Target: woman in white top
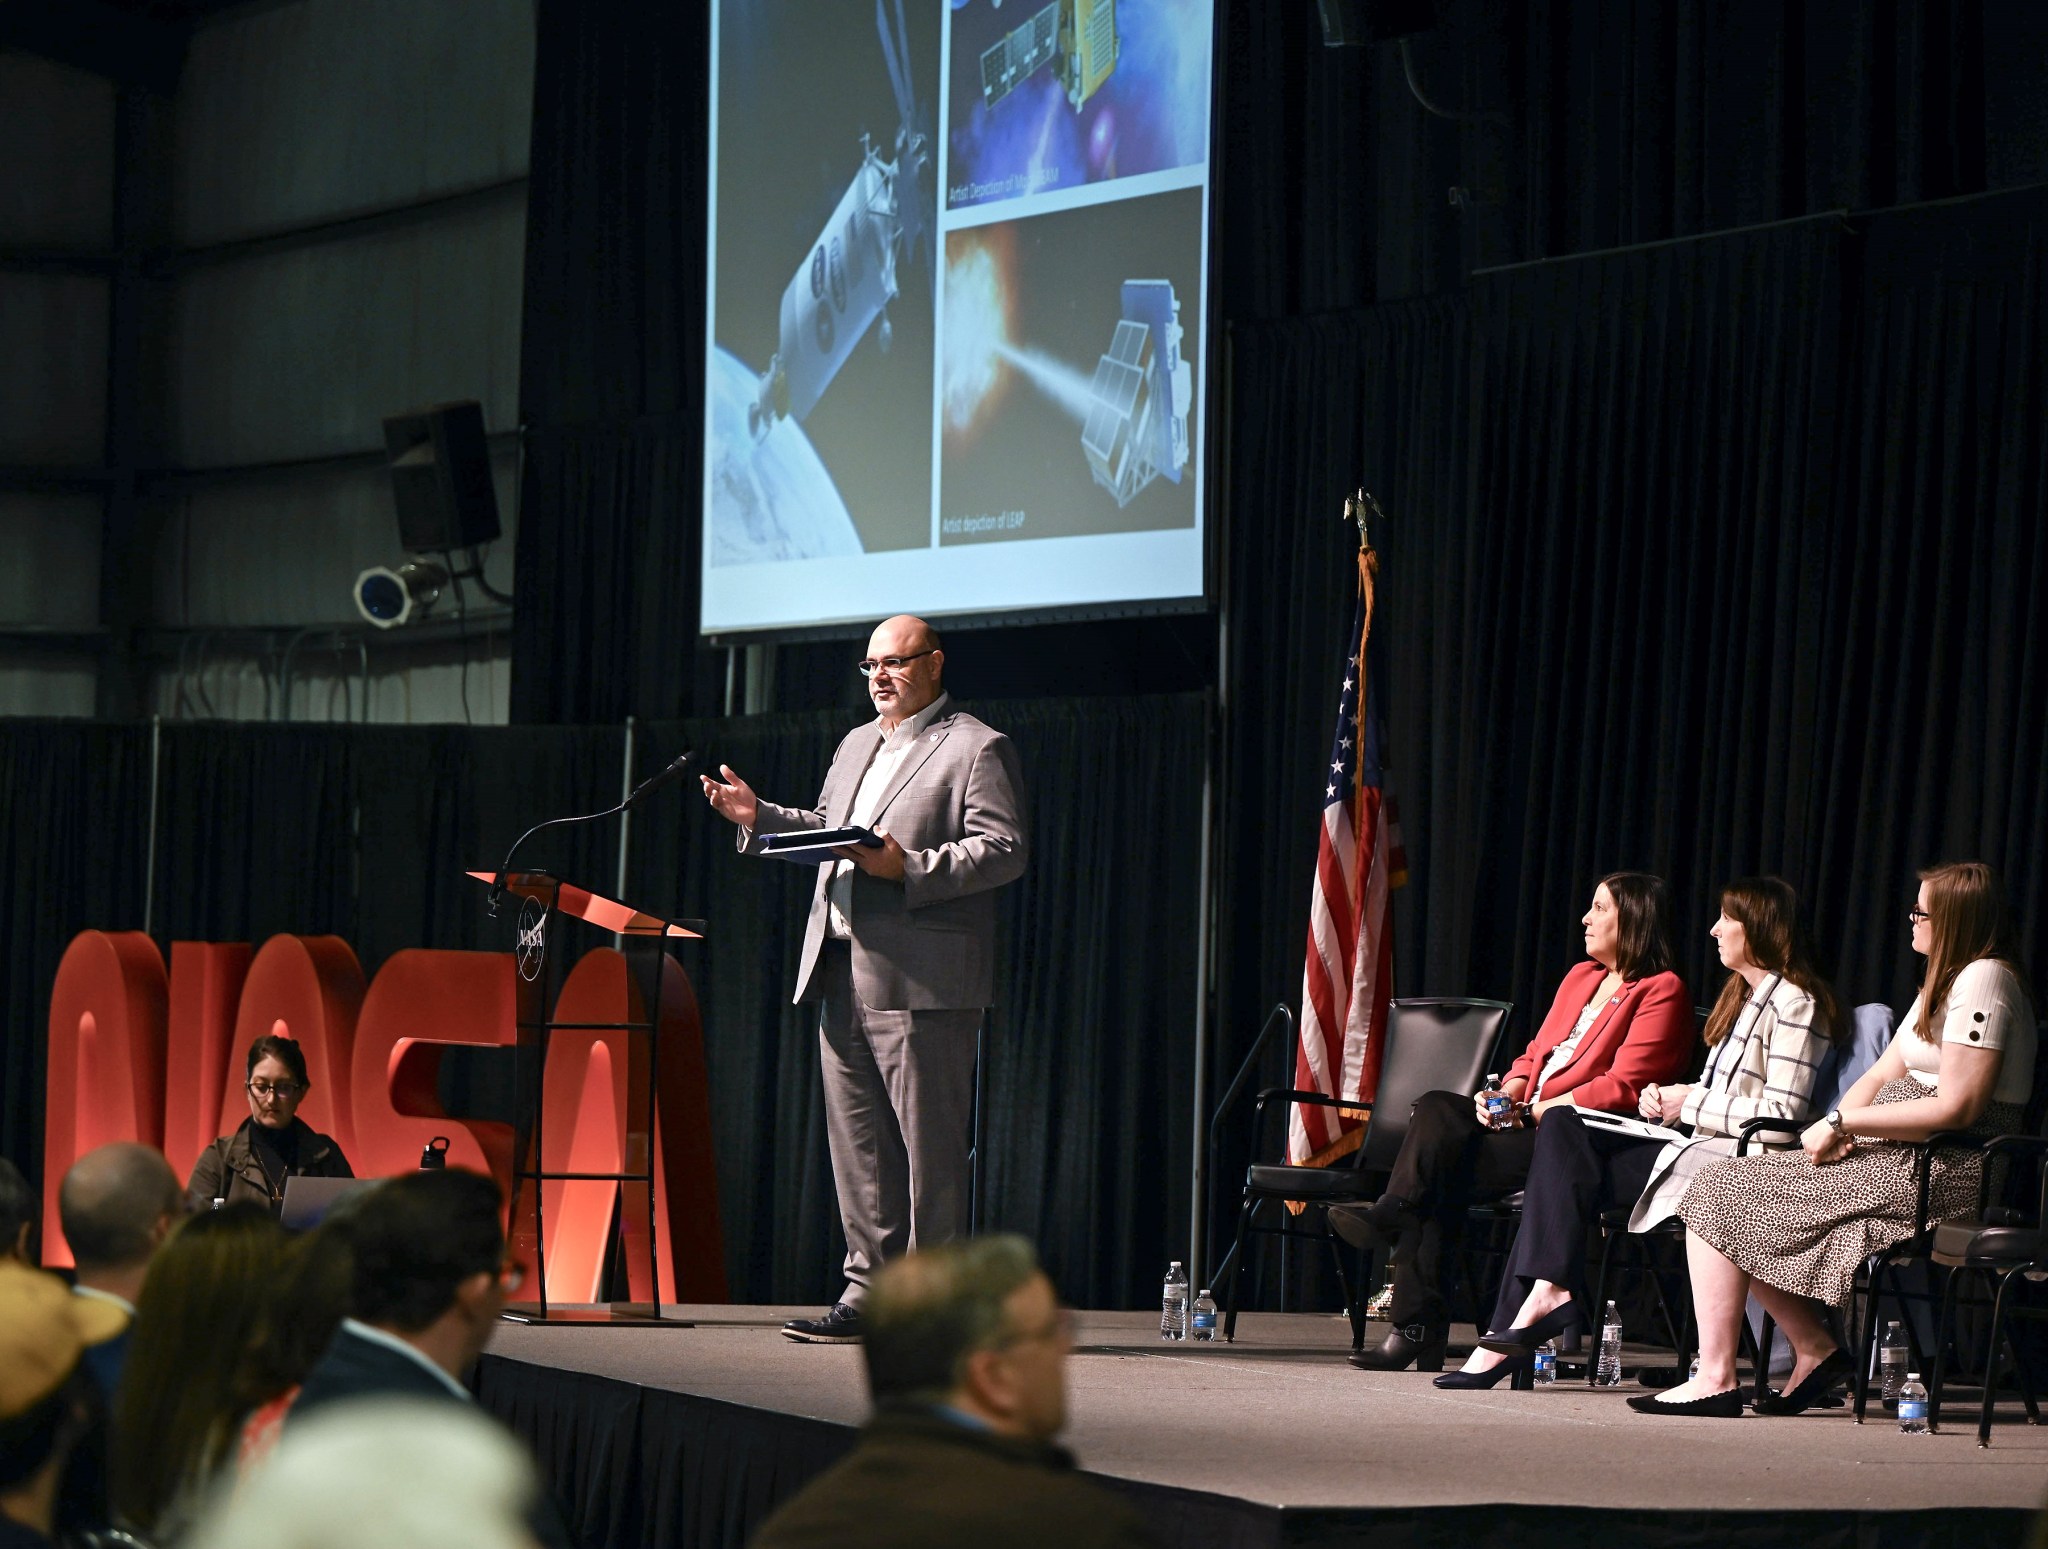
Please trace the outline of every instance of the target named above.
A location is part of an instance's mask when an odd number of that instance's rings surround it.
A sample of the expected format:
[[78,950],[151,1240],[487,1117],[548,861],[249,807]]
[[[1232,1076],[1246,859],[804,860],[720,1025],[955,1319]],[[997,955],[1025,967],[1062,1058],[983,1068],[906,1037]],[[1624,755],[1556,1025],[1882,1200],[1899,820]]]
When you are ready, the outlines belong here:
[[[1911,919],[1913,948],[1928,959],[1922,987],[1885,1054],[1846,1094],[1841,1105],[1804,1131],[1799,1152],[1735,1158],[1701,1169],[1680,1203],[1702,1346],[1698,1375],[1675,1389],[1629,1400],[1640,1411],[1733,1417],[1743,1412],[1735,1377],[1736,1346],[1745,1299],[1752,1289],[1790,1340],[1797,1358],[1784,1393],[1757,1406],[1764,1413],[1800,1413],[1850,1376],[1852,1364],[1820,1314],[1848,1302],[1857,1269],[1869,1255],[1907,1239],[1917,1225],[1917,1153],[1907,1144],[1947,1129],[1992,1134],[2017,1129],[2032,1087],[2036,1048],[2035,1016],[2015,950],[2015,936],[1995,874],[1980,862],[1925,870]],[[1976,1200],[1982,1162],[1974,1152],[1949,1149],[1933,1154],[1928,1199],[1931,1220],[1963,1214]]]
[[[1559,1110],[1539,1132],[1515,1239],[1490,1324],[1462,1371],[1437,1377],[1441,1388],[1492,1386],[1544,1342],[1568,1330],[1592,1328],[1595,1312],[1585,1274],[1587,1240],[1602,1210],[1633,1205],[1645,1219],[1667,1219],[1701,1162],[1734,1155],[1732,1136],[1753,1117],[1805,1120],[1812,1111],[1815,1080],[1841,1021],[1832,990],[1811,964],[1793,887],[1775,876],[1732,881],[1721,892],[1719,917],[1710,931],[1728,975],[1701,1034],[1711,1053],[1697,1082],[1645,1085],[1636,1108],[1642,1122],[1622,1130],[1599,1122],[1608,1116],[1571,1107]],[[1691,1126],[1695,1139],[1672,1139],[1672,1125]]]

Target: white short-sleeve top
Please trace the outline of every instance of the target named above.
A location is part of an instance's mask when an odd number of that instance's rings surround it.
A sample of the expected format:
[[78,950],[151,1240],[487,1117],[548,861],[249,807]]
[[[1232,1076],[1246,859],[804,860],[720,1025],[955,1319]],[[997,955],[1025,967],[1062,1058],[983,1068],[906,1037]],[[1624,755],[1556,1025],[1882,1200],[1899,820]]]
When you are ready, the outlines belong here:
[[[2037,1040],[2035,1013],[2016,974],[2006,964],[1989,958],[1972,961],[1960,970],[1953,981],[1942,1026],[1942,1042],[2004,1051],[1998,1078],[1991,1096],[1993,1101],[2024,1104],[2032,1092]],[[1892,1040],[1910,1073],[1929,1089],[1937,1088],[1941,1049],[1920,1036],[1921,1000],[1917,995]]]

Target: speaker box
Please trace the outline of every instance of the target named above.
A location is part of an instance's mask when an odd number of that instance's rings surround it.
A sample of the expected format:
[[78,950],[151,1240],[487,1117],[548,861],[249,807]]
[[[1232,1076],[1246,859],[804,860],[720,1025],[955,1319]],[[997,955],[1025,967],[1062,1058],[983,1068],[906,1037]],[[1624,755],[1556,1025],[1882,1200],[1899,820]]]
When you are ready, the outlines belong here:
[[1330,48],[1360,46],[1399,39],[1432,29],[1437,23],[1437,0],[1316,0],[1324,44]]
[[437,553],[489,543],[501,535],[481,405],[473,400],[435,405],[386,418],[383,423],[402,547],[410,553]]

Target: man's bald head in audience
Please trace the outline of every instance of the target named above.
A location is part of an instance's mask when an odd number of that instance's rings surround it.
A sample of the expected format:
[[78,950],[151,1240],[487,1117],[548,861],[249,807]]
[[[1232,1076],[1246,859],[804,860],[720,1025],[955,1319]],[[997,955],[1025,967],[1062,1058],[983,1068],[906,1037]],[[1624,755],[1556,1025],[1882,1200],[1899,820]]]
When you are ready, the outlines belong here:
[[131,1270],[146,1264],[184,1209],[184,1191],[161,1152],[140,1143],[118,1142],[96,1148],[77,1160],[66,1174],[59,1190],[59,1221],[81,1277],[104,1271]]

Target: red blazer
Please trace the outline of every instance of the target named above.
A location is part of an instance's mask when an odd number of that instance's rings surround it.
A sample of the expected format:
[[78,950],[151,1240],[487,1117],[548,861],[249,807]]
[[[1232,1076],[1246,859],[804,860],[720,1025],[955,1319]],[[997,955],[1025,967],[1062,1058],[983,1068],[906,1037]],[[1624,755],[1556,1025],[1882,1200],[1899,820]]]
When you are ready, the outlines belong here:
[[[1570,1093],[1578,1107],[1634,1114],[1643,1087],[1681,1078],[1689,1063],[1695,1023],[1683,984],[1676,972],[1666,971],[1624,984],[1601,1009],[1570,1059],[1542,1090],[1545,1100]],[[1534,1100],[1534,1081],[1553,1050],[1563,1043],[1607,970],[1596,962],[1586,961],[1567,972],[1551,1008],[1532,1042],[1510,1067],[1505,1080],[1519,1076],[1529,1083],[1524,1100]]]

